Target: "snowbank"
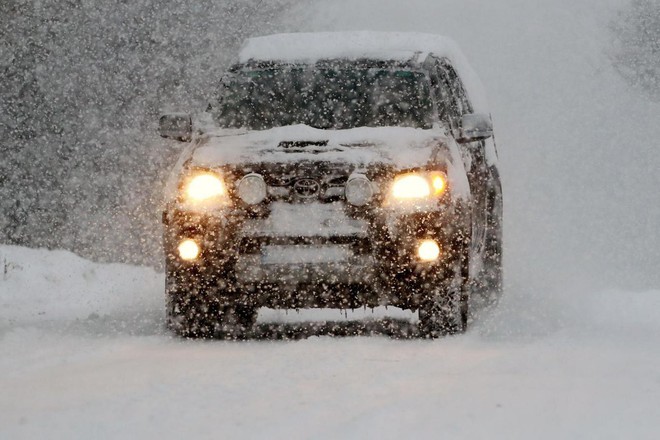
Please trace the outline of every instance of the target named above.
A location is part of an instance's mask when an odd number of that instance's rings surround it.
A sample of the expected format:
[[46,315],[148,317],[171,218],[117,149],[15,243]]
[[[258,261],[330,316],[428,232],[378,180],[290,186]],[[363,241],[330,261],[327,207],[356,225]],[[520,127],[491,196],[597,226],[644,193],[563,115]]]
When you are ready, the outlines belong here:
[[163,292],[164,284],[163,277],[150,269],[117,264],[104,265],[90,262],[66,251],[35,250],[12,246],[0,246],[0,263],[2,267],[0,278],[0,335],[13,328],[38,324],[55,323],[59,326],[68,323],[73,324],[82,320],[96,321],[113,314],[128,319],[140,319],[140,315],[151,316],[163,309],[164,296]]

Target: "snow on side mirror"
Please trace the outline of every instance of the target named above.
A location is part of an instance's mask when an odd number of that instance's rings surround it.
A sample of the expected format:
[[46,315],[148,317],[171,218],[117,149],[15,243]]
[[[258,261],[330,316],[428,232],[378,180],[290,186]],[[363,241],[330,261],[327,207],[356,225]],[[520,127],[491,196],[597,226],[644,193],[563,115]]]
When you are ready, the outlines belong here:
[[183,142],[191,141],[193,129],[192,119],[190,115],[179,113],[167,114],[160,117],[159,122],[159,133],[161,137],[173,139]]
[[483,140],[490,138],[493,134],[493,130],[492,121],[489,115],[483,114],[466,114],[462,116],[461,123],[460,135],[457,140],[459,143],[465,143]]

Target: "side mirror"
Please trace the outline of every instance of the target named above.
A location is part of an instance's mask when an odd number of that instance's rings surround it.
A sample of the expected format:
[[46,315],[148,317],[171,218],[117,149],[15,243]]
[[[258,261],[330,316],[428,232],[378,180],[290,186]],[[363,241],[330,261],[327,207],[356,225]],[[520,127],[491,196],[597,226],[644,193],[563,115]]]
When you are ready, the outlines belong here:
[[167,114],[160,117],[159,122],[159,133],[161,137],[173,139],[184,142],[188,142],[192,139],[193,127],[191,116],[187,114],[176,113],[174,114]]
[[467,114],[462,116],[461,125],[459,132],[460,134],[457,140],[460,143],[466,143],[488,139],[493,135],[493,130],[492,121],[489,115],[483,114]]

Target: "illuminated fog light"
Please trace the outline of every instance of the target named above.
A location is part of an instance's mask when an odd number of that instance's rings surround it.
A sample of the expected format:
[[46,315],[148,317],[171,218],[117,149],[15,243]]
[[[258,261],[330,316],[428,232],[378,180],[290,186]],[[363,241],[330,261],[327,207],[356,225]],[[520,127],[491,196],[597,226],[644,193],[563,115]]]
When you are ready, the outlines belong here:
[[420,242],[417,251],[419,259],[426,262],[430,262],[435,261],[439,258],[440,254],[440,248],[438,244],[435,240],[428,239]]
[[350,179],[347,183],[345,189],[345,196],[348,203],[355,206],[363,206],[369,203],[373,196],[373,189],[370,180],[363,176],[358,176]]
[[242,178],[238,186],[237,192],[240,199],[244,201],[247,204],[253,205],[261,203],[267,196],[267,186],[262,176],[258,174],[249,174]]
[[199,256],[200,252],[200,248],[198,244],[194,240],[190,239],[185,239],[179,244],[178,249],[179,254],[180,258],[186,261],[190,261],[195,260]]

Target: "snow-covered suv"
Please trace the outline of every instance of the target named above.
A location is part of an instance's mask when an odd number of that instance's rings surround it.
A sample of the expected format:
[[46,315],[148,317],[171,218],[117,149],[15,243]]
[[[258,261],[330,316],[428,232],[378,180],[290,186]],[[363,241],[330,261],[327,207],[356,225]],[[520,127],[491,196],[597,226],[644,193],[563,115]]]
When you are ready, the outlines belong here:
[[398,33],[349,32],[340,33],[283,34],[249,39],[217,89],[217,98],[208,109],[215,122],[215,129],[195,123],[189,115],[167,114],[160,119],[160,135],[189,142],[169,180],[163,216],[169,326],[182,335],[241,335],[255,323],[258,307],[302,309],[321,307],[347,309],[388,305],[419,311],[420,333],[429,337],[460,332],[466,329],[470,294],[494,300],[501,290],[502,195],[491,122],[479,81],[452,40],[433,35]]

